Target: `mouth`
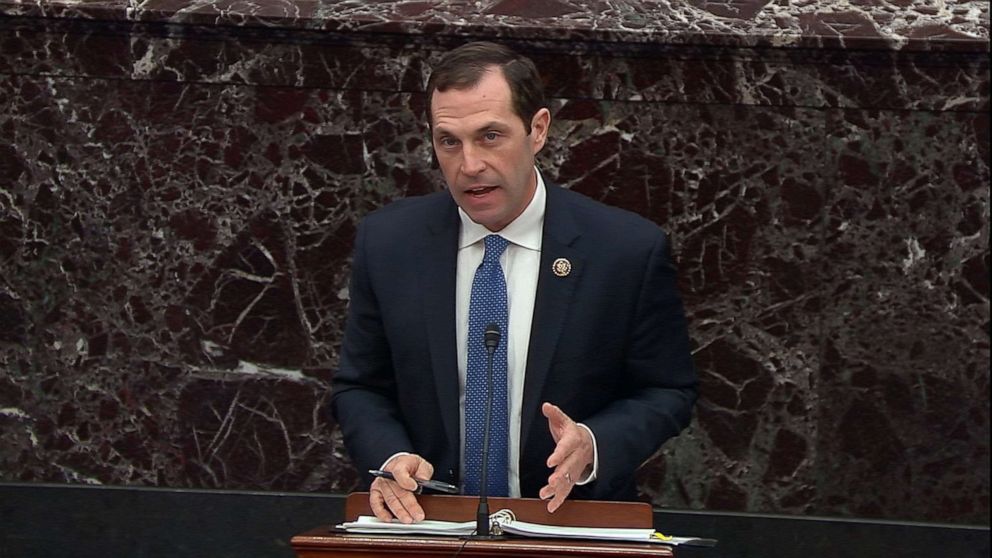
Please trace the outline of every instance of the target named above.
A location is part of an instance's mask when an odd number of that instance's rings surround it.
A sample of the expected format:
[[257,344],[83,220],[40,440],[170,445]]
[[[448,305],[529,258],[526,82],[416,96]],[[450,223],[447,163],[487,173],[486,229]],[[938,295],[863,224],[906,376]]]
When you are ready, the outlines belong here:
[[464,192],[467,195],[475,197],[481,197],[498,188],[499,187],[487,185],[485,186],[478,186],[466,189]]

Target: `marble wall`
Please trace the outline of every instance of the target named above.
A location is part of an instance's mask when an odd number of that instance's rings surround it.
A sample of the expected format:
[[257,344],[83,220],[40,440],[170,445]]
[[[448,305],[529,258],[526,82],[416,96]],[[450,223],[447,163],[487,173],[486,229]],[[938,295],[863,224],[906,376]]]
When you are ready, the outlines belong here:
[[352,237],[360,216],[396,198],[439,189],[423,121],[423,83],[432,60],[469,37],[499,38],[535,58],[553,96],[554,136],[540,163],[552,179],[600,200],[640,212],[673,235],[703,392],[693,425],[638,472],[643,496],[659,506],[976,523],[989,521],[989,6],[983,2],[518,2],[318,2],[261,0],[251,3],[169,1],[33,2],[1,0],[0,5],[0,415],[0,481],[342,492],[357,481],[326,406],[342,330]]

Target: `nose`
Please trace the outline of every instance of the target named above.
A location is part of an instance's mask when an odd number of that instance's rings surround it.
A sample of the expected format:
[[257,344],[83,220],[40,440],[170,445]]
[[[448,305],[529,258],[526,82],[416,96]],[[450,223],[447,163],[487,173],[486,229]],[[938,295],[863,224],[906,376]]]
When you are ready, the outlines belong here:
[[473,146],[466,144],[463,148],[461,169],[463,174],[470,176],[476,176],[485,170],[486,164],[483,159],[482,153]]

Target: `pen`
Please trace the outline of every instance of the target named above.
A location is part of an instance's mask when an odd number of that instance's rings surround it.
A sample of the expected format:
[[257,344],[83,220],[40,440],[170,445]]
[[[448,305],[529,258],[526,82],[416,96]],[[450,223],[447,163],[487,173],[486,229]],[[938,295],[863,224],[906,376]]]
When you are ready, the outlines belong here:
[[[453,494],[459,493],[458,487],[450,484],[439,481],[414,478],[419,487],[426,488],[437,491]],[[369,470],[369,473],[375,477],[384,478],[391,480],[395,480],[394,476],[391,472],[379,470]]]

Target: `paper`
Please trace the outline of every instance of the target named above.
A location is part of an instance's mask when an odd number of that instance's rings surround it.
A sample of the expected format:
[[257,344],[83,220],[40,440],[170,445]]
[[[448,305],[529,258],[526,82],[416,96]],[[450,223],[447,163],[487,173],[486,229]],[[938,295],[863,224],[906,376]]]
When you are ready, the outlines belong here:
[[501,526],[504,532],[521,535],[540,537],[585,538],[600,540],[651,542],[655,531],[651,529],[623,528],[606,528],[576,527],[549,525],[532,523],[517,520]]
[[[501,510],[491,516],[493,534],[503,533],[529,537],[574,538],[607,541],[618,541],[665,544],[670,545],[690,545],[713,546],[716,540],[690,537],[666,537],[656,533],[653,529],[573,527],[533,523],[516,520],[511,510]],[[476,531],[476,521],[462,522],[427,520],[411,524],[404,524],[397,521],[391,522],[383,522],[372,516],[360,516],[357,521],[342,523],[338,527],[350,533],[379,534],[419,534],[445,536],[470,536]]]
[[359,516],[356,521],[342,523],[337,527],[353,533],[380,534],[421,534],[459,536],[465,536],[473,534],[477,525],[474,521],[466,522],[456,522],[432,520],[424,520],[418,523],[404,524],[397,521],[391,522],[384,522],[372,516]]

